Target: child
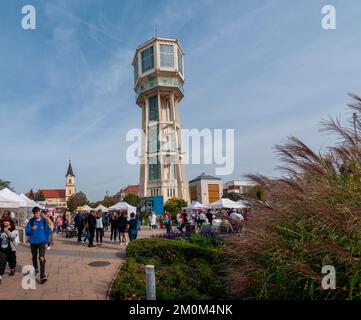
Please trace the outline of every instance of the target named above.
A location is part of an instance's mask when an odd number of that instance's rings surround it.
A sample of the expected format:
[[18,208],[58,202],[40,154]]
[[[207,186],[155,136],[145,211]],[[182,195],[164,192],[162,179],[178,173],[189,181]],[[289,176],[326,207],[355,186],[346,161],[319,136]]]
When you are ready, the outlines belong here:
[[13,221],[8,218],[2,219],[0,230],[0,285],[2,281],[2,276],[4,275],[7,263],[9,264],[10,270],[10,276],[15,276],[16,258],[16,249],[15,240],[17,237],[17,230],[15,230],[15,225]]

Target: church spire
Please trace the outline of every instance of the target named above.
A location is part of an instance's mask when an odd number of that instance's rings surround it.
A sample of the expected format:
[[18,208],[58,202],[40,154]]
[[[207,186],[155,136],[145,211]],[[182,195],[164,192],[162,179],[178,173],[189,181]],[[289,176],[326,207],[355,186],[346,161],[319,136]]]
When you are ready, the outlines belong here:
[[75,177],[74,172],[73,174],[73,170],[71,164],[71,160],[69,160],[69,164],[66,176],[70,176]]

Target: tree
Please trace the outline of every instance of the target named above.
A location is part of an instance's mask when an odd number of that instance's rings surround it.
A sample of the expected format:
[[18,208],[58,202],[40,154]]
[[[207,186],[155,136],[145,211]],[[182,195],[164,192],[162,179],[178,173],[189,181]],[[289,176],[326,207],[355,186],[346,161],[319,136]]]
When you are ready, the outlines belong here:
[[70,211],[74,211],[78,208],[76,207],[82,206],[88,203],[88,200],[86,196],[83,192],[80,192],[76,193],[69,198],[67,202],[67,205]]
[[124,202],[126,202],[131,205],[136,207],[138,198],[137,195],[133,194],[129,194],[124,197]]
[[106,207],[110,207],[114,205],[119,202],[117,198],[114,196],[105,196],[103,201],[101,201],[101,204]]
[[11,183],[9,181],[1,180],[0,178],[0,190],[4,189],[5,188],[9,188],[7,189],[13,190],[10,185]]
[[222,197],[222,198],[226,198],[236,202],[240,200],[241,198],[241,196],[237,193],[232,192],[228,193],[225,193]]
[[32,188],[29,193],[29,197],[28,198],[32,200],[35,200],[35,196]]
[[46,199],[42,191],[41,190],[37,192],[35,196],[35,201],[45,201]]
[[173,198],[168,199],[164,206],[164,209],[169,212],[171,213],[172,217],[174,217],[179,209],[180,209],[187,206],[187,202],[185,200],[175,197],[171,197]]

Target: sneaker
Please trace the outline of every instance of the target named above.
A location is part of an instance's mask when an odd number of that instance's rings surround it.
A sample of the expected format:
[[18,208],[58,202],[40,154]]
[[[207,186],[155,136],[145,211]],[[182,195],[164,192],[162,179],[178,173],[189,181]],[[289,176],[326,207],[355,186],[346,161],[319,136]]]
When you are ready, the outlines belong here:
[[2,282],[2,277],[0,277],[0,285]]
[[44,276],[40,278],[40,283],[42,284],[46,282],[47,281],[47,277],[45,274]]
[[49,246],[48,245],[47,250],[50,250],[52,248]]
[[15,274],[15,269],[11,269],[10,272],[9,276],[14,276]]

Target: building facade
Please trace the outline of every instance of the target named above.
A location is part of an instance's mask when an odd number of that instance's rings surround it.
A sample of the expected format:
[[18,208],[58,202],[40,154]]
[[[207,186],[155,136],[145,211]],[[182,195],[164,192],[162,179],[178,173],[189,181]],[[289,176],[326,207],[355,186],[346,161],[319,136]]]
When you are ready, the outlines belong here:
[[66,175],[65,189],[39,189],[36,194],[42,193],[46,199],[43,201],[39,201],[39,203],[48,207],[56,207],[67,208],[67,202],[69,198],[76,193],[75,177],[72,166],[70,160],[69,162],[68,169]]
[[248,180],[235,180],[227,182],[223,186],[223,192],[226,193],[232,193],[243,194],[247,193],[250,189],[256,185],[257,184],[253,182]]
[[222,198],[223,192],[222,183],[222,179],[213,176],[207,175],[204,172],[203,174],[190,181],[189,180],[190,200],[193,201],[198,201],[203,204],[207,205],[217,201]]
[[184,52],[178,40],[174,39],[156,37],[139,46],[136,50],[132,64],[134,69],[134,89],[136,93],[136,102],[142,111],[141,129],[143,134],[142,145],[142,153],[140,171],[139,193],[141,197],[158,196],[163,196],[164,201],[174,196],[189,202],[189,193],[186,169],[182,162],[181,141],[180,102],[184,96],[183,86],[184,82]]

